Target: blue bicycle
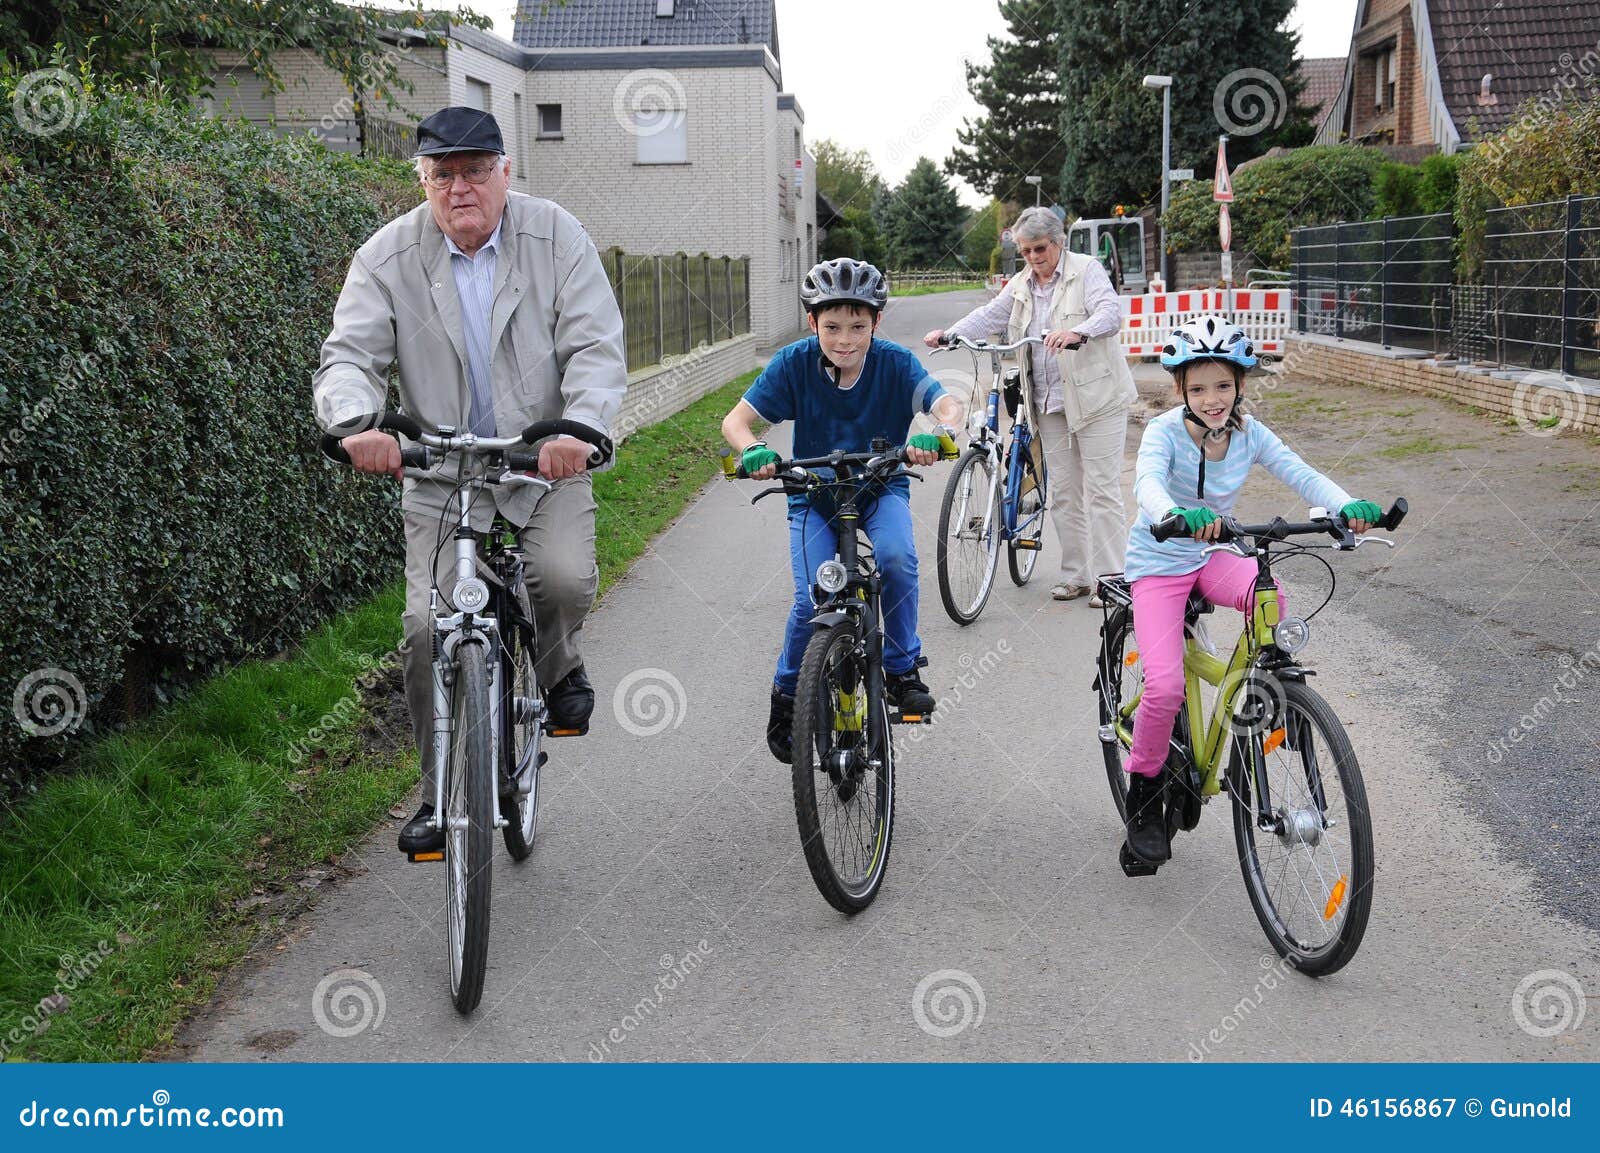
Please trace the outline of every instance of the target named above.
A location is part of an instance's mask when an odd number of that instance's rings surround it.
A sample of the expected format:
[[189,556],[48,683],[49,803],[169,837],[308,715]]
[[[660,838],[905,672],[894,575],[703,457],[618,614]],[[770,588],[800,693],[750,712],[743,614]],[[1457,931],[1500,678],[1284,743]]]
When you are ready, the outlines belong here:
[[[993,588],[1001,543],[1007,545],[1010,579],[1021,588],[1032,576],[1042,539],[1048,478],[1044,458],[1028,419],[1028,407],[1021,394],[1020,369],[1003,367],[1002,356],[1043,341],[1040,337],[1026,337],[1008,345],[947,335],[935,353],[962,346],[972,354],[975,380],[982,352],[991,356],[991,380],[981,424],[975,411],[969,444],[960,457],[945,489],[938,528],[937,565],[941,599],[950,619],[963,626],[976,622]],[[1008,437],[999,431],[1002,402],[1012,422]]]

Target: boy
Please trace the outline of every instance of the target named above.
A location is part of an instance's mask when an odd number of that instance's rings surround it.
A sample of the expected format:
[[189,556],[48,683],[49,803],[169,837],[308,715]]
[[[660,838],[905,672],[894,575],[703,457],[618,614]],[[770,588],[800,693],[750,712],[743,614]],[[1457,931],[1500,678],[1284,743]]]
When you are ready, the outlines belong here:
[[[794,421],[793,454],[797,459],[821,456],[833,451],[868,452],[875,437],[908,447],[908,463],[926,466],[955,451],[953,425],[960,421],[959,402],[930,377],[909,349],[874,337],[889,291],[881,273],[870,264],[846,257],[817,264],[802,283],[801,294],[812,336],[781,349],[723,422],[722,432],[752,479],[770,479],[779,456],[753,433],[753,421]],[[936,703],[916,671],[925,663],[917,634],[918,573],[909,503],[909,482],[901,476],[866,507],[863,521],[883,582],[884,660],[889,700],[904,712],[930,713]],[[836,552],[836,535],[825,510],[811,508],[806,497],[790,497],[789,517],[791,561],[795,592],[772,692],[767,738],[772,755],[785,764],[791,762],[794,695],[814,609],[810,592],[815,564]],[[920,409],[940,421],[938,434],[919,434],[906,440],[912,418]]]

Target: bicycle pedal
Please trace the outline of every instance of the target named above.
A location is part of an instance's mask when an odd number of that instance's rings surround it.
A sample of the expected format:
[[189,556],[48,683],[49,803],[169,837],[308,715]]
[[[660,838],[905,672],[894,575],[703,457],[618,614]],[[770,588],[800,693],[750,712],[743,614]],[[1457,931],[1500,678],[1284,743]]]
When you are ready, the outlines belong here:
[[1119,864],[1127,877],[1156,876],[1159,866],[1151,865],[1134,856],[1127,843],[1123,841],[1119,854]]
[[1036,539],[1020,538],[1012,542],[1014,548],[1020,551],[1040,551],[1042,547],[1041,541]]
[[934,713],[893,713],[890,718],[890,724],[918,724],[931,725],[934,720]]
[[417,863],[438,861],[442,861],[445,855],[442,850],[429,851],[414,853],[407,853],[408,862]]
[[545,735],[552,738],[577,737],[587,735],[589,725],[586,721],[583,725],[576,727],[558,727],[547,723],[544,729]]

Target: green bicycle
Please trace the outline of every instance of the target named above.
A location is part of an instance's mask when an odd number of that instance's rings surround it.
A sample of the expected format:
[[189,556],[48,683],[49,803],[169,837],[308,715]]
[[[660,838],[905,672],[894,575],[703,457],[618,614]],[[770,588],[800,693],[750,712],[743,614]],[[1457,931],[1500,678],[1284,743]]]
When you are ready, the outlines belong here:
[[[1370,815],[1360,768],[1342,722],[1328,703],[1305,683],[1313,673],[1294,659],[1310,639],[1309,618],[1280,617],[1272,564],[1322,547],[1345,552],[1384,538],[1355,536],[1339,516],[1314,508],[1309,522],[1245,525],[1223,517],[1221,535],[1204,553],[1228,549],[1258,562],[1253,613],[1226,662],[1210,646],[1201,617],[1213,610],[1203,597],[1192,593],[1185,612],[1185,702],[1176,720],[1163,775],[1168,836],[1197,827],[1203,805],[1226,788],[1232,798],[1234,833],[1245,887],[1255,913],[1277,953],[1309,976],[1330,974],[1350,962],[1362,941],[1371,908],[1374,860]],[[1127,778],[1122,762],[1131,747],[1134,719],[1143,688],[1143,669],[1134,635],[1131,588],[1120,573],[1098,581],[1105,605],[1095,683],[1099,709],[1099,738],[1119,818],[1126,819]],[[1127,876],[1153,875],[1157,868],[1138,860],[1123,843],[1120,861]],[[1188,534],[1181,517],[1151,526],[1158,541]],[[1392,532],[1406,515],[1408,504],[1400,498],[1376,526]],[[1332,546],[1285,542],[1296,536],[1331,536]],[[1214,686],[1217,695],[1208,720],[1201,686]],[[1225,746],[1230,753],[1226,773],[1221,769]]]

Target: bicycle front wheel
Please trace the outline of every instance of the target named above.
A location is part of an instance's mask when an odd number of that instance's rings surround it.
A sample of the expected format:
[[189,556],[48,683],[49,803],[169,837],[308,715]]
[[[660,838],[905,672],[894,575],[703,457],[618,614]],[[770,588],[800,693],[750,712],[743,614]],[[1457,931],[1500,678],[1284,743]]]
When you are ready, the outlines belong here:
[[1235,836],[1247,893],[1261,924],[1277,952],[1300,971],[1317,977],[1347,965],[1361,944],[1371,909],[1374,855],[1366,792],[1354,751],[1337,715],[1320,696],[1300,681],[1279,682],[1283,704],[1274,717],[1234,736],[1230,778],[1233,786]]
[[833,907],[850,915],[865,909],[875,898],[885,877],[893,824],[893,753],[885,701],[869,699],[866,660],[852,622],[845,621],[816,631],[805,650],[797,690],[793,733],[792,786],[805,861],[820,892]]
[[470,1013],[480,1002],[486,966],[489,932],[494,820],[495,767],[491,758],[491,720],[485,646],[468,642],[456,648],[457,669],[452,690],[452,732],[445,785],[446,815],[447,933],[450,958],[452,1000],[459,1013]]
[[500,811],[505,823],[501,832],[510,857],[520,862],[530,855],[538,831],[540,775],[543,761],[539,690],[536,683],[533,618],[524,584],[513,592],[520,621],[508,622],[503,631],[501,698],[501,742]]
[[984,447],[973,445],[962,454],[947,484],[940,513],[937,548],[937,567],[941,599],[948,615],[958,624],[969,625],[978,618],[992,590],[1003,529],[999,487],[991,454]]

